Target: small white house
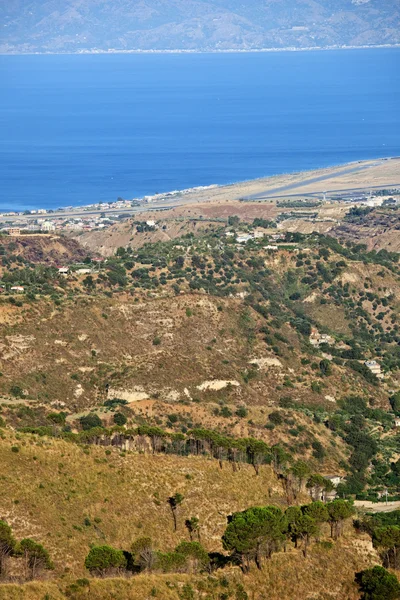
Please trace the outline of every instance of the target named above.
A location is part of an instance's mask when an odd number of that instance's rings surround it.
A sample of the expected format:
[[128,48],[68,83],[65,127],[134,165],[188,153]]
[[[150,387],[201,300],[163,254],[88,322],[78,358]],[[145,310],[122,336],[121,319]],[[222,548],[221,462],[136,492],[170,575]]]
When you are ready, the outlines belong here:
[[236,240],[237,238],[237,242],[241,244],[242,243],[246,243],[253,238],[252,237],[250,234],[246,234],[244,233],[242,234],[238,234]]
[[50,232],[55,230],[55,225],[53,222],[49,221],[46,221],[42,223],[41,228],[42,231]]
[[69,273],[69,267],[59,267],[58,270],[59,274],[66,275]]
[[380,379],[384,379],[384,375],[381,370],[381,366],[374,360],[369,360],[371,361],[365,361],[364,364],[374,375]]
[[19,293],[23,293],[24,291],[24,287],[22,286],[15,286],[11,287],[11,292]]
[[77,274],[91,274],[93,273],[92,269],[88,268],[81,268],[76,271]]
[[400,427],[400,417],[395,417],[394,422],[394,426],[397,427],[395,428]]
[[339,475],[325,475],[324,478],[330,481],[332,481],[331,482],[335,488],[342,482],[342,477]]

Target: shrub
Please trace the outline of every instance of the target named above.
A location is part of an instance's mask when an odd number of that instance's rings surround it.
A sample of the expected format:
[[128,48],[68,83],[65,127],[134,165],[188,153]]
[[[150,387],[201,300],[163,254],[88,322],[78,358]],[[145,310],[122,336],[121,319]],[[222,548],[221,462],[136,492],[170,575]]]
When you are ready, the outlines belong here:
[[123,552],[110,546],[105,545],[103,546],[93,546],[90,551],[85,560],[85,567],[93,574],[100,576],[104,576],[108,574],[118,573],[119,570],[126,568],[127,562]]
[[356,581],[359,585],[360,591],[362,593],[361,600],[396,600],[400,598],[400,585],[396,577],[381,566],[375,566],[375,567],[362,571],[356,574]]
[[114,414],[113,419],[114,423],[119,426],[122,426],[126,424],[127,423],[127,419],[125,415],[122,413],[117,412],[117,413]]
[[186,570],[186,556],[177,552],[166,552],[168,553],[157,552],[156,555],[155,565],[155,569],[165,573],[172,572],[182,572]]
[[269,421],[275,425],[280,425],[283,423],[283,419],[281,414],[279,412],[275,411],[268,416]]
[[98,415],[94,413],[89,413],[89,414],[80,418],[80,424],[83,430],[85,431],[98,427],[102,427],[103,425],[102,421]]
[[244,418],[248,415],[248,411],[246,407],[244,406],[239,406],[235,413],[239,418]]
[[41,570],[50,570],[54,568],[49,556],[48,552],[42,545],[37,543],[33,539],[25,538],[20,543],[18,548],[19,552],[24,556],[26,565],[29,570],[31,578],[34,579],[39,574]]

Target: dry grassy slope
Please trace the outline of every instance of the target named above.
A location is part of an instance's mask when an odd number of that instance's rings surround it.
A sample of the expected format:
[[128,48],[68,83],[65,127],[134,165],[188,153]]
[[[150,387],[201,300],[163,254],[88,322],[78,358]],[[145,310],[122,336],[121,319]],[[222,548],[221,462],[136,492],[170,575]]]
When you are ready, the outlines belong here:
[[[251,467],[244,466],[234,474],[227,464],[221,471],[216,461],[199,458],[181,458],[168,456],[122,455],[115,449],[107,456],[103,448],[90,447],[89,451],[64,441],[39,439],[28,435],[20,437],[7,433],[0,441],[0,516],[11,524],[17,537],[29,536],[42,543],[48,548],[55,563],[54,577],[64,577],[53,582],[35,582],[23,586],[7,585],[0,586],[0,600],[43,600],[47,592],[52,599],[65,598],[63,592],[72,578],[87,575],[82,565],[91,543],[106,543],[126,549],[139,536],[150,535],[160,549],[169,550],[188,537],[184,525],[184,518],[196,515],[200,518],[202,542],[208,550],[221,550],[220,538],[226,526],[226,515],[253,505],[277,504],[284,507],[281,486],[269,467],[262,467],[258,478]],[[132,600],[150,598],[155,586],[158,598],[177,600],[184,584],[190,582],[195,590],[210,591],[209,597],[217,599],[224,589],[219,589],[218,579],[224,575],[229,582],[229,589],[235,590],[240,582],[254,600],[304,600],[312,598],[357,600],[358,596],[353,582],[354,572],[378,562],[377,556],[366,536],[356,536],[349,525],[344,539],[331,549],[314,544],[308,558],[304,559],[299,551],[292,549],[274,556],[261,572],[254,570],[246,578],[236,569],[226,569],[211,580],[206,576],[163,575],[140,576],[130,580],[91,580],[89,591],[75,598]],[[167,498],[178,490],[185,498],[178,516],[178,532],[174,533]],[[84,518],[89,516],[92,525],[84,526]],[[19,445],[19,454],[11,451],[12,445]],[[69,575],[62,575],[67,567]],[[196,594],[196,599],[204,596]]]
[[[281,396],[289,393],[295,398],[309,402],[324,402],[324,396],[359,392],[369,389],[365,381],[351,375],[342,367],[333,366],[333,375],[325,380],[324,395],[310,393],[310,381],[316,378],[311,369],[300,364],[301,355],[298,338],[289,327],[281,329],[291,342],[280,359],[268,353],[261,333],[249,341],[242,318],[244,307],[240,300],[214,298],[210,296],[190,294],[172,298],[144,299],[135,303],[131,297],[121,296],[113,299],[81,298],[58,307],[44,301],[20,309],[18,322],[1,328],[0,367],[3,375],[0,379],[0,393],[7,396],[12,385],[16,384],[25,389],[29,397],[48,403],[55,400],[63,401],[73,410],[81,410],[91,406],[104,396],[106,383],[119,390],[146,392],[148,396],[171,400],[187,397],[186,387],[190,397],[207,400],[224,397],[234,403],[245,402],[254,405],[271,405]],[[199,389],[199,385],[212,380],[239,382],[218,393]],[[261,366],[255,378],[245,385],[243,374],[251,367],[250,360],[261,360]],[[294,381],[301,372],[303,380],[296,383],[295,389],[276,390],[283,382],[285,375]],[[257,328],[258,316],[250,310],[250,326]],[[160,345],[153,345],[156,338],[160,339]],[[382,395],[378,388],[374,392],[378,397]]]
[[[262,467],[258,478],[251,466],[243,465],[235,474],[227,463],[221,471],[216,460],[192,457],[155,456],[132,454],[122,455],[115,449],[107,456],[104,448],[92,447],[86,451],[74,444],[52,439],[35,438],[26,434],[19,439],[9,433],[0,442],[0,517],[10,523],[18,537],[31,536],[45,544],[51,552],[58,574],[67,566],[77,575],[83,573],[83,563],[90,543],[107,543],[127,549],[138,536],[150,535],[161,550],[173,549],[181,540],[189,538],[183,520],[195,515],[200,518],[202,542],[208,550],[222,550],[220,539],[226,525],[226,515],[253,505],[264,505],[270,503],[283,504],[282,488],[269,466]],[[178,491],[186,497],[178,514],[178,531],[174,534],[172,517],[167,501],[168,497]],[[88,516],[94,525],[85,528],[83,521]],[[20,446],[20,453],[11,452],[12,445]],[[102,520],[96,525],[94,518]]]
[[[202,598],[217,600],[228,591],[233,599],[239,585],[243,586],[250,600],[359,600],[359,594],[354,579],[354,573],[379,563],[375,554],[371,547],[371,543],[362,537],[356,538],[350,536],[329,549],[318,546],[312,547],[307,558],[303,558],[299,552],[293,551],[277,554],[259,571],[253,568],[249,574],[244,576],[236,569],[227,569],[216,573],[214,577],[171,574],[165,575],[142,575],[129,579],[90,580],[90,590],[75,596],[76,600],[149,600],[154,597],[164,600],[181,600],[184,586],[190,583],[195,595],[195,600]],[[33,582],[23,586],[7,585],[0,586],[0,600],[44,600],[46,592],[52,600],[66,600],[63,592],[67,587],[68,580],[61,582]],[[225,585],[220,585],[223,577]]]
[[315,232],[335,237],[343,243],[349,242],[365,244],[370,251],[384,249],[390,252],[400,252],[400,215],[396,212],[377,209],[355,223],[344,222],[343,218],[350,208],[349,204],[336,202],[332,205],[324,205],[319,209],[314,209],[318,214],[318,219],[334,219],[329,221],[298,219],[289,219],[282,222],[279,226],[279,230],[307,234]]
[[[157,211],[144,211],[139,213],[133,218],[116,224],[104,230],[85,232],[86,233],[69,231],[66,235],[88,249],[100,253],[105,256],[112,256],[119,246],[138,248],[145,244],[175,239],[189,233],[199,236],[224,226],[227,222],[229,216],[237,215],[245,222],[252,222],[256,217],[268,219],[274,218],[278,213],[275,202],[265,202],[211,201],[178,206],[172,209]],[[155,220],[159,228],[155,231],[138,233],[134,221],[146,221]]]
[[[134,249],[140,248],[147,243],[165,242],[182,236],[189,233],[199,236],[203,235],[221,227],[221,223],[218,223],[205,219],[201,221],[188,219],[183,221],[174,217],[166,218],[163,216],[159,220],[154,213],[144,213],[134,219],[130,219],[121,223],[115,224],[104,230],[98,230],[82,233],[71,232],[66,235],[74,239],[85,248],[94,252],[98,252],[106,257],[112,256],[119,247],[130,247]],[[134,223],[135,220],[144,221],[157,219],[158,228],[154,231],[138,232]]]

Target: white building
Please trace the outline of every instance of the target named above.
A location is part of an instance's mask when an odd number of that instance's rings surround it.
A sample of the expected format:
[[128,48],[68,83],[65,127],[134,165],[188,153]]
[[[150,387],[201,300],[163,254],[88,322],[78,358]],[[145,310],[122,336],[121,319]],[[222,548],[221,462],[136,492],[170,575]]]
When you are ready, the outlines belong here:
[[238,243],[246,243],[250,240],[252,239],[252,235],[243,233],[242,234],[238,234],[236,239]]
[[371,361],[365,361],[364,364],[374,375],[380,379],[384,379],[384,375],[381,370],[381,366],[374,360],[369,360]]
[[53,222],[49,221],[44,221],[41,226],[41,230],[44,231],[50,232],[55,230],[55,226]]
[[76,271],[77,274],[91,274],[93,273],[92,269],[88,268],[81,268]]
[[339,475],[325,475],[324,478],[328,480],[332,483],[335,488],[342,482],[342,477]]

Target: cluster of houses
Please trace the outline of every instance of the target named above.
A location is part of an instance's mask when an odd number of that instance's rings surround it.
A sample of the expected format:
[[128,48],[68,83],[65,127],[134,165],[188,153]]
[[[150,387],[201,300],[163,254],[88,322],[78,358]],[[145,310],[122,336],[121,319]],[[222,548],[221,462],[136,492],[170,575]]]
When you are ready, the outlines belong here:
[[311,334],[309,338],[310,343],[315,347],[319,347],[320,345],[325,344],[334,345],[335,341],[333,337],[327,334],[323,334],[319,333],[317,329],[312,329]]
[[[250,232],[240,231],[237,232],[230,230],[224,233],[226,237],[235,237],[236,243],[240,244],[244,244],[251,240],[261,239],[267,236],[273,241],[280,240],[284,238],[284,234],[275,234],[271,235],[266,232],[265,229],[257,228]],[[268,245],[264,247],[269,250],[277,250],[280,248],[276,245]]]
[[8,233],[11,236],[17,237],[26,234],[30,234],[38,232],[49,233],[65,230],[70,230],[89,231],[95,229],[103,229],[115,223],[119,215],[113,215],[113,218],[108,218],[100,215],[91,217],[68,218],[56,217],[49,219],[43,219],[39,218],[34,220],[17,225],[9,226],[4,226],[0,231]]
[[[349,347],[342,342],[338,342],[331,336],[327,334],[319,333],[317,329],[313,328],[310,335],[309,340],[312,345],[317,348],[324,344],[344,349]],[[376,360],[365,360],[364,365],[379,379],[384,379],[385,375],[382,371],[381,366]]]

